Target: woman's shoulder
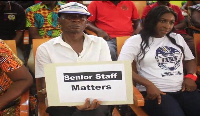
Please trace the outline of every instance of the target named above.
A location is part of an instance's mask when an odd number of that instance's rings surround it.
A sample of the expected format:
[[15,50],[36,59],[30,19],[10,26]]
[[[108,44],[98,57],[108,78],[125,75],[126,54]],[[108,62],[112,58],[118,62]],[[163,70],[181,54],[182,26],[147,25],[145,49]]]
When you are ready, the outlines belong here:
[[184,39],[180,34],[172,32],[171,34],[170,32],[170,37],[174,38],[176,41],[177,42],[179,43],[184,41]]
[[172,37],[175,39],[183,38],[180,34],[172,32],[169,34],[171,38]]
[[128,38],[127,41],[135,43],[140,43],[142,40],[141,35],[139,34],[135,35],[134,35]]

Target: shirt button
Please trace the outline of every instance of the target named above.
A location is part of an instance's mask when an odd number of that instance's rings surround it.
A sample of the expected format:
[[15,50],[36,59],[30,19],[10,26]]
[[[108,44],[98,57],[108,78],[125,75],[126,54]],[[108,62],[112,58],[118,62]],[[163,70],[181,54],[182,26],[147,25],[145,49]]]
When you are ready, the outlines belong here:
[[81,57],[78,57],[77,60],[77,62],[81,62]]

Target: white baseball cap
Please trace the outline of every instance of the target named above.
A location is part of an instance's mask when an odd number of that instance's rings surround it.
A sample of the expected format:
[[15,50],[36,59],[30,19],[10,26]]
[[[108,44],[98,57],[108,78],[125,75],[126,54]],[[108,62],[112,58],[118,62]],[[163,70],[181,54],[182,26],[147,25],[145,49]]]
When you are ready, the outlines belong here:
[[79,3],[75,2],[70,2],[68,3],[64,4],[66,5],[61,5],[60,10],[59,9],[58,14],[63,13],[72,13],[83,14],[89,16],[91,15],[88,11],[86,6],[83,5]]

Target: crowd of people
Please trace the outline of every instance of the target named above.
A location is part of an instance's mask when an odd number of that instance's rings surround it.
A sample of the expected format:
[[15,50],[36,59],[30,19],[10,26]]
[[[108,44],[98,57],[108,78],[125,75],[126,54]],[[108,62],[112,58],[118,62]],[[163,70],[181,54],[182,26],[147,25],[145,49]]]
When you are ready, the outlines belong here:
[[[44,69],[44,64],[55,63],[76,62],[107,61],[128,60],[132,62],[132,78],[145,99],[145,104],[142,108],[149,116],[200,116],[200,93],[197,89],[196,79],[198,78],[196,74],[197,68],[195,61],[195,49],[193,35],[195,33],[200,33],[200,3],[194,2],[190,7],[187,2],[182,8],[172,4],[168,1],[160,1],[147,5],[143,10],[141,18],[133,1],[91,1],[89,5],[85,6],[81,1],[30,1],[26,2],[22,1],[0,1],[0,40],[0,74],[0,110],[2,115],[11,114],[15,116],[19,116],[19,105],[20,95],[28,89],[36,87],[32,85],[37,81],[41,86],[37,87],[38,92],[42,93],[44,101],[47,96]],[[112,116],[113,105],[101,105],[101,101],[94,98],[94,100],[86,99],[83,105],[71,107],[66,106],[46,107],[43,111],[48,113],[49,116]],[[43,39],[48,37],[49,41],[39,46],[34,60],[32,45],[32,39]],[[130,36],[124,44],[119,55],[117,53],[116,37]],[[12,51],[2,40],[15,40],[17,48],[17,57]],[[29,45],[24,47],[23,40],[25,30],[29,31]],[[86,30],[93,31],[96,35],[89,35]],[[184,16],[182,13],[183,10],[187,10],[188,15]],[[29,103],[36,105],[36,98]],[[35,96],[37,92],[33,93],[29,96]],[[37,112],[31,112],[35,115],[37,115]],[[16,103],[9,105],[13,101]]]

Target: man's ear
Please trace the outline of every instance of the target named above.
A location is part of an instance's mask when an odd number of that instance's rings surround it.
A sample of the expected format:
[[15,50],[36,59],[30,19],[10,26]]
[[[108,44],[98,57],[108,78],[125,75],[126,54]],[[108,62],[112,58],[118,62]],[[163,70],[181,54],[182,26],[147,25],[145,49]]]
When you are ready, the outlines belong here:
[[86,21],[86,28],[88,25],[88,18]]

